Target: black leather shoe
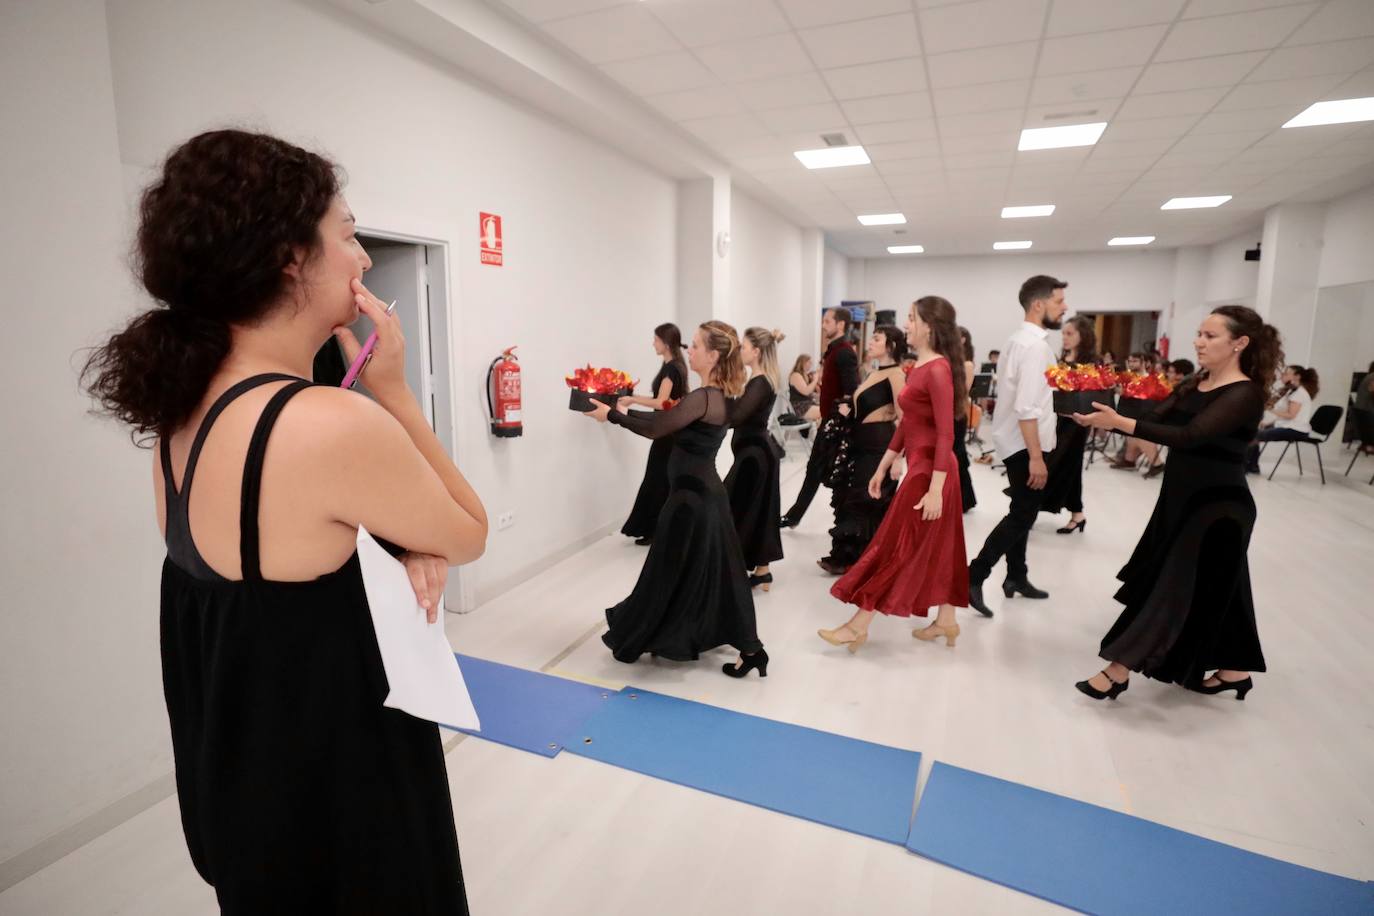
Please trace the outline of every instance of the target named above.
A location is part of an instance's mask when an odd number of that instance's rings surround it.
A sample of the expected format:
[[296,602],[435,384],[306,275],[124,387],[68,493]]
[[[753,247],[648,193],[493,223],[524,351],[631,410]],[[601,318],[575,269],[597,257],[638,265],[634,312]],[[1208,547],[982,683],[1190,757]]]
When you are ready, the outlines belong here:
[[761,648],[758,652],[751,654],[742,654],[738,664],[727,663],[722,666],[722,670],[726,675],[736,679],[746,677],[751,670],[758,670],[760,677],[766,677],[769,658],[765,650]]
[[985,605],[982,593],[982,587],[984,579],[976,577],[970,572],[969,589],[970,607],[976,610],[983,616],[991,619],[994,615],[992,610]]
[[1001,586],[1005,597],[1010,598],[1017,594],[1034,599],[1045,599],[1049,597],[1049,593],[1034,586],[1025,578],[1018,580],[1005,579]]
[[636,539],[633,543],[637,546],[648,546],[652,544],[653,540],[652,536],[647,536]]
[[1119,695],[1127,690],[1129,685],[1129,680],[1122,682],[1114,681],[1104,670],[1103,675],[1111,684],[1106,691],[1097,689],[1090,683],[1090,679],[1078,682],[1074,685],[1080,692],[1095,700],[1101,700],[1105,699],[1116,700]]

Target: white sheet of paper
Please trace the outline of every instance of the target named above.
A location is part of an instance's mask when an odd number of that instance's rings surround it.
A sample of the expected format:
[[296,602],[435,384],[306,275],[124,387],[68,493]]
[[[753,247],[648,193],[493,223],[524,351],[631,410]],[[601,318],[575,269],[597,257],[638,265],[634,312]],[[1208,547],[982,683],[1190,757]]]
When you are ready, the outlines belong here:
[[457,728],[480,730],[479,721],[457,661],[445,635],[441,609],[439,622],[428,624],[426,612],[417,600],[404,565],[387,553],[361,525],[357,537],[357,548],[365,590],[389,687],[384,705],[422,719]]

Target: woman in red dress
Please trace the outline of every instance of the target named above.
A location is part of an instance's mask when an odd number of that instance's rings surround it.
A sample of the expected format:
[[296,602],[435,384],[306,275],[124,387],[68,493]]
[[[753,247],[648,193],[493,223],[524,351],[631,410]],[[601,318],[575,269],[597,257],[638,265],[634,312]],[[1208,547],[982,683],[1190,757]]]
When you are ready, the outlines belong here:
[[879,529],[863,555],[830,590],[835,597],[859,608],[849,621],[837,629],[817,631],[824,640],[854,653],[866,642],[874,612],[901,617],[926,616],[931,606],[940,606],[935,624],[912,632],[916,638],[929,641],[943,636],[951,648],[959,634],[954,608],[968,606],[967,562],[962,523],[962,497],[953,447],[955,414],[968,410],[963,360],[953,305],[941,297],[926,296],[911,305],[906,337],[918,356],[900,396],[901,423],[869,487],[876,494],[897,457],[905,451],[908,471]]

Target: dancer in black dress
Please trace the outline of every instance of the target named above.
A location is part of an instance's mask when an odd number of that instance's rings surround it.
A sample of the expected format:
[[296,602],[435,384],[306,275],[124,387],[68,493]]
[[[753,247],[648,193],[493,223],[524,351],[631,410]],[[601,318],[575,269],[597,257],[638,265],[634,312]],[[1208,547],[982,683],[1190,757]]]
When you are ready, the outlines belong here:
[[875,328],[869,340],[866,356],[880,364],[857,388],[854,398],[855,410],[843,402],[837,410],[850,418],[849,439],[849,465],[845,478],[834,490],[835,525],[830,531],[832,547],[829,555],[816,562],[828,573],[841,576],[862,555],[882,521],[897,488],[898,467],[883,482],[878,499],[869,494],[869,483],[882,461],[900,420],[897,400],[907,380],[901,363],[907,352],[906,334],[894,326],[882,325]]
[[[963,512],[966,513],[976,506],[977,501],[969,469],[970,465],[967,448],[970,419],[974,413],[974,406],[970,403],[966,412],[955,418],[954,451],[959,470]],[[970,331],[959,325],[958,332],[961,340],[966,394],[971,390],[975,373],[974,352]]]
[[773,577],[768,565],[784,557],[780,534],[780,459],[774,448],[768,427],[780,382],[776,346],[785,338],[781,331],[750,327],[740,341],[742,361],[752,374],[740,398],[730,402],[730,424],[734,429],[732,440],[733,464],[724,481],[747,567],[751,570],[749,580],[751,587],[761,586],[765,592],[770,590]]
[[[1068,524],[1057,529],[1058,534],[1085,532],[1086,522],[1082,498],[1082,485],[1085,455],[1089,431],[1074,420],[1072,416],[1060,415],[1056,422],[1056,447],[1047,460],[1050,470],[1039,511],[1054,514],[1066,509],[1072,513]],[[1081,314],[1065,321],[1063,326],[1061,364],[1093,364],[1097,363],[1095,326],[1093,320]]]
[[[161,585],[162,670],[183,828],[192,863],[227,913],[465,914],[467,910],[443,752],[437,726],[383,705],[389,691],[356,552],[358,527],[421,552],[400,555],[434,626],[447,567],[476,560],[484,546],[488,523],[479,499],[448,458],[407,385],[401,324],[360,282],[371,263],[358,241],[331,162],[270,136],[217,130],[191,139],[168,157],[157,180],[143,195],[138,240],[140,279],[160,305],[139,316],[91,357],[84,379],[105,410],[155,442],[154,491],[167,546]],[[362,378],[373,397],[309,382],[313,356],[333,332],[351,362],[361,347],[348,327],[362,311],[376,324],[379,342]]]
[[716,457],[728,429],[727,397],[740,395],[745,381],[737,333],[727,323],[712,321],[699,326],[688,352],[689,365],[705,382],[669,410],[648,414],[628,413],[626,404],[613,411],[599,402],[585,415],[599,422],[609,422],[651,439],[672,438],[669,464],[670,493],[660,513],[653,540],[635,588],[626,599],[606,612],[609,630],[602,638],[617,660],[631,664],[646,652],[679,661],[697,660],[699,654],[729,643],[742,654],[735,664],[724,664],[724,673],[741,678],[755,668],[765,677],[769,658],[757,636],[754,606],[744,559],[725,488],[716,470]]
[[1194,346],[1202,369],[1145,417],[1134,421],[1099,403],[1092,415],[1075,414],[1077,422],[1100,429],[1111,429],[1171,448],[1157,505],[1132,556],[1117,577],[1124,583],[1115,596],[1126,607],[1102,642],[1100,656],[1112,664],[1076,687],[1093,699],[1115,698],[1127,688],[1130,671],[1209,694],[1233,691],[1242,700],[1254,685],[1249,674],[1266,670],[1256,623],[1246,554],[1257,512],[1245,479],[1244,455],[1263,414],[1266,388],[1283,359],[1279,333],[1250,308],[1225,305],[1214,310],[1201,324]]
[[[629,516],[621,530],[622,534],[636,538],[636,545],[647,546],[651,541],[660,511],[669,491],[667,464],[671,448],[669,439],[653,440],[648,455],[645,473]],[[625,399],[628,404],[660,410],[681,399],[687,390],[687,367],[682,355],[681,333],[675,324],[665,323],[655,329],[653,343],[655,352],[662,360],[662,366],[650,386],[651,395],[647,397],[632,396]]]

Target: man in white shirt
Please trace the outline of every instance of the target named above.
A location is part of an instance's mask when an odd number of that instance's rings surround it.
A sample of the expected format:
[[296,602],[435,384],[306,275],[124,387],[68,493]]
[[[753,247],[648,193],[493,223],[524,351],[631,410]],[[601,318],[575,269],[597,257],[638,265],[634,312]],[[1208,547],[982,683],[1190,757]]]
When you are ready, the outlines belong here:
[[1001,587],[1008,598],[1018,593],[1026,597],[1047,599],[1048,593],[1033,586],[1028,579],[1026,548],[1029,532],[1035,520],[1048,477],[1045,455],[1053,451],[1056,443],[1056,423],[1052,391],[1043,373],[1057,361],[1047,341],[1048,330],[1059,329],[1066,307],[1064,291],[1068,283],[1039,274],[1023,283],[1018,297],[1026,319],[1002,351],[997,369],[998,405],[991,424],[991,435],[996,455],[1006,466],[1011,495],[1010,510],[988,536],[979,554],[969,565],[971,606],[987,617],[994,615],[982,598],[982,585],[997,562],[1005,555],[1008,574]]

